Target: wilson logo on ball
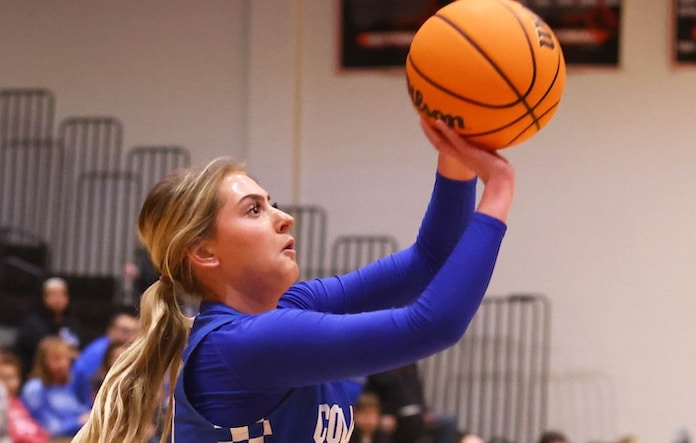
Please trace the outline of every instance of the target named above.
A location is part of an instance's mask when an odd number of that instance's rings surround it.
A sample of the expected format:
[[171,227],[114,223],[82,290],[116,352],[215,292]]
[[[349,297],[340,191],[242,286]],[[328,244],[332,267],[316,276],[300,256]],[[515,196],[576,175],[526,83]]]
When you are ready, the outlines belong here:
[[429,105],[424,101],[423,94],[407,81],[409,94],[412,102],[419,112],[435,120],[443,120],[449,126],[454,128],[465,129],[464,117],[460,116],[454,116],[443,112],[437,109],[431,109]]

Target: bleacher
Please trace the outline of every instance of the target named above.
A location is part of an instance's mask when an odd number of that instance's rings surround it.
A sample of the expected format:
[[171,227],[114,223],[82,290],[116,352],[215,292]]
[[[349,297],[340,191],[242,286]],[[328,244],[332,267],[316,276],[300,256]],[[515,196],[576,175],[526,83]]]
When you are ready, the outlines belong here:
[[115,116],[70,116],[54,122],[56,100],[53,92],[45,88],[0,88],[0,298],[3,308],[0,314],[0,325],[13,328],[38,301],[41,282],[48,276],[61,276],[69,282],[72,309],[83,323],[86,341],[101,334],[109,314],[109,303],[133,302],[132,294],[125,294],[122,282],[122,271],[125,264],[132,261],[136,245],[135,218],[146,193],[154,183],[173,169],[190,165],[190,154],[186,148],[179,146],[136,146],[123,150],[124,125]]

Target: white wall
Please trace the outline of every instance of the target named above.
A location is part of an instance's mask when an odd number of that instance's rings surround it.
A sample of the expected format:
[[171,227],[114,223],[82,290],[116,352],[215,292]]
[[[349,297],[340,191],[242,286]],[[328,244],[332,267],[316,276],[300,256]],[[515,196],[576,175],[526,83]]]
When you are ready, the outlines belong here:
[[[337,1],[317,0],[108,1],[64,0],[51,2],[0,0],[0,86],[45,86],[56,92],[59,117],[71,114],[115,114],[125,122],[127,145],[146,143],[181,143],[193,149],[196,162],[226,152],[248,160],[252,172],[277,200],[320,204],[328,208],[330,239],[342,233],[393,233],[404,246],[413,239],[433,181],[435,155],[422,136],[400,73],[340,73],[336,71]],[[693,320],[696,309],[696,213],[695,136],[696,70],[672,70],[668,57],[669,2],[626,0],[620,70],[569,73],[564,101],[553,121],[533,140],[504,152],[518,169],[518,186],[515,206],[490,293],[541,292],[553,302],[552,368],[557,385],[580,378],[589,385],[609,385],[608,400],[590,407],[603,412],[603,435],[591,435],[600,425],[580,419],[590,412],[571,409],[579,400],[554,395],[549,424],[565,429],[577,441],[596,436],[608,438],[634,432],[646,443],[669,442],[678,427],[687,426],[696,434],[693,400],[696,396],[696,341]]]
[[66,116],[112,115],[121,119],[124,125],[124,150],[138,144],[179,144],[189,148],[195,161],[202,161],[221,153],[245,157],[246,114],[244,110],[246,99],[246,72],[247,26],[245,1],[206,0],[203,8],[196,2],[181,0],[158,0],[143,2],[133,0],[96,2],[84,0],[0,0],[0,58],[1,62],[0,87],[47,87],[55,93],[57,122]]

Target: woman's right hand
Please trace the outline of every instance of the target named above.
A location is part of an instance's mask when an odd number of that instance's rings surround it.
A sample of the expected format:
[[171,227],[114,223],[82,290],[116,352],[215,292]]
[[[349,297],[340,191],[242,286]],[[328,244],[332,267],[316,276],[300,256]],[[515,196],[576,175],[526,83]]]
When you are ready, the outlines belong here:
[[481,212],[506,222],[512,202],[514,191],[514,170],[508,161],[496,152],[478,147],[468,141],[451,128],[443,120],[438,120],[434,124],[422,118],[421,125],[426,136],[441,155],[452,157],[475,173],[485,185],[484,190],[476,211]]

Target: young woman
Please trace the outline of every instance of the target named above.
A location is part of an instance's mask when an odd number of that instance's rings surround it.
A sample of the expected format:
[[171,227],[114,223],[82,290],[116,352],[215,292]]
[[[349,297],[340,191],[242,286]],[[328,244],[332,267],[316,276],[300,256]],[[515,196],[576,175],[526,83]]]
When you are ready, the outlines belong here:
[[[294,284],[299,274],[291,231],[294,219],[273,206],[267,193],[237,164],[217,159],[202,170],[188,170],[170,176],[151,189],[138,218],[139,233],[162,277],[145,292],[141,301],[141,335],[114,365],[96,399],[92,415],[74,442],[144,441],[166,372],[177,379],[169,413],[174,412],[172,435],[174,442],[348,442],[354,426],[350,394],[342,380],[405,365],[457,343],[478,307],[490,279],[503,235],[514,188],[513,168],[497,154],[472,147],[441,121],[434,127],[422,121],[424,133],[440,153],[434,191],[415,244],[406,249],[346,275]],[[177,292],[196,295],[203,301],[192,327],[177,305]],[[476,175],[486,184],[475,214]]]

